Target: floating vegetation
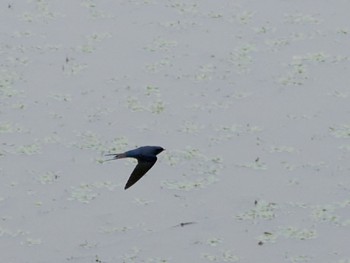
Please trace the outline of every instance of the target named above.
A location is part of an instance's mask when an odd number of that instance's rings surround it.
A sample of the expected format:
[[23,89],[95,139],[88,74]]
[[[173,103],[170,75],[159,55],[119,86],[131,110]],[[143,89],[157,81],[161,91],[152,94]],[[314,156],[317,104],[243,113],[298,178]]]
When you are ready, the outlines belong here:
[[278,47],[279,48],[280,48],[290,45],[290,40],[287,38],[278,38],[276,39],[270,39],[265,41],[266,45],[270,46],[274,51],[276,51]]
[[204,159],[205,157],[205,155],[200,152],[199,149],[193,148],[188,146],[188,147],[185,148],[185,150],[178,152],[182,154],[183,159],[188,160],[199,158]]
[[150,85],[146,86],[146,88],[145,95],[148,96],[154,95],[158,97],[160,96],[160,91],[159,87],[154,86]]
[[146,100],[144,96],[143,99],[149,102],[141,102],[139,98],[134,96],[128,96],[127,99],[127,108],[134,112],[139,111],[148,111],[154,114],[159,114],[165,111],[165,104],[163,100],[161,98],[160,89],[155,86],[149,85],[147,86],[146,86],[145,90]]
[[318,24],[321,22],[320,19],[316,18],[317,17],[313,15],[309,15],[301,13],[297,13],[293,14],[289,14],[285,15],[285,21],[286,23],[297,24]]
[[283,76],[278,79],[279,80],[277,81],[283,85],[294,85],[296,86],[304,84],[304,83],[309,77],[309,76],[307,72],[307,68],[301,57],[298,57],[294,56],[292,61],[288,66],[289,69],[287,73]]
[[328,93],[327,94],[327,95],[339,98],[348,98],[349,94],[350,93],[346,93],[336,90],[333,91]]
[[261,244],[270,243],[275,243],[278,237],[278,234],[270,232],[264,232],[263,234],[257,237],[258,242],[259,240],[258,244],[263,245]]
[[132,227],[124,226],[120,227],[100,227],[100,228],[99,232],[108,234],[115,233],[124,233],[132,229]]
[[143,111],[144,109],[144,107],[142,107],[140,101],[139,102],[138,98],[129,96],[127,99],[127,105],[128,109],[130,109],[132,111]]
[[0,123],[0,134],[5,133],[21,132],[24,130],[17,125],[18,124],[12,124],[14,123],[5,122],[7,123]]
[[80,133],[77,135],[81,142],[73,144],[77,147],[81,149],[89,149],[103,151],[105,147],[101,140],[100,136],[90,131],[85,132],[81,133]]
[[177,41],[168,40],[161,38],[155,38],[152,43],[144,48],[146,50],[151,52],[158,51],[169,51],[170,48],[173,48],[177,46],[178,45]]
[[211,12],[206,15],[210,18],[216,19],[221,18],[224,16],[222,14],[218,13]]
[[316,171],[319,171],[323,169],[324,168],[328,168],[329,166],[329,165],[322,161],[318,163],[307,163],[302,165],[301,167],[308,168],[310,168]]
[[233,253],[233,252],[229,250],[225,250],[215,255],[210,254],[206,253],[202,254],[202,258],[203,258],[209,261],[216,262],[239,262],[240,258]]
[[167,181],[163,181],[161,185],[169,189],[180,190],[188,191],[194,189],[202,189],[207,187],[220,180],[217,176],[223,165],[223,161],[221,157],[210,157],[201,153],[198,149],[190,147],[186,147],[186,149],[181,151],[176,151],[170,152],[164,156],[164,160],[171,166],[176,165],[185,165],[190,167],[186,169],[190,172],[182,175],[186,179]]
[[350,145],[342,145],[338,147],[338,149],[346,151],[350,151]]
[[330,63],[334,64],[342,61],[346,61],[349,59],[347,56],[343,57],[336,56],[332,56],[323,52],[317,52],[313,53],[308,53],[303,56],[293,56],[292,61],[287,66],[289,70],[288,70],[286,74],[278,79],[278,82],[284,85],[302,85],[309,78],[308,69],[310,65],[316,65],[319,63]]
[[83,2],[82,0],[81,6],[88,8],[90,16],[93,19],[99,19],[104,18],[102,19],[109,18],[113,18],[113,16],[109,14],[104,11],[100,10],[97,9],[97,5],[95,1],[91,0],[84,0]]
[[252,95],[252,93],[250,92],[241,92],[243,91],[239,92],[237,91],[233,93],[232,96],[233,98],[238,99],[243,99],[248,97]]
[[105,188],[110,191],[114,191],[118,186],[118,184],[115,184],[109,181],[106,181],[102,182],[97,182],[93,184],[92,185],[96,188]]
[[42,244],[42,240],[39,238],[36,239],[32,238],[26,238],[25,242],[23,242],[21,243],[29,246],[39,245]]
[[294,147],[286,146],[270,146],[270,152],[273,153],[279,153],[284,152],[291,153],[295,152],[295,148]]
[[81,184],[77,187],[71,187],[71,194],[68,200],[74,200],[83,203],[88,204],[98,196],[97,189],[104,188],[109,189],[107,190],[113,191],[118,185],[108,181],[106,182],[98,182],[87,184],[88,183],[82,184]]
[[161,60],[151,64],[148,64],[145,66],[146,70],[152,73],[157,73],[166,68],[172,66],[172,65],[169,58],[163,58],[165,59],[161,59]]
[[241,259],[231,251],[230,250],[226,250],[222,252],[222,261],[225,262],[237,262]]
[[235,136],[254,134],[263,131],[263,128],[262,128],[258,126],[252,126],[249,124],[245,125],[239,124],[233,124],[230,126],[220,126],[217,128],[215,128],[218,133],[219,131],[219,137],[223,138],[224,139],[230,139]]
[[345,35],[349,34],[349,32],[350,32],[348,28],[339,28],[341,29],[337,29],[336,32],[340,34]]
[[171,8],[175,8],[180,14],[190,14],[194,15],[194,14],[198,13],[198,5],[197,3],[179,2],[172,2],[167,5],[171,7]]
[[276,210],[278,210],[278,205],[275,203],[268,202],[263,200],[261,200],[256,203],[255,207],[247,211],[242,213],[235,216],[236,219],[241,221],[246,220],[254,220],[259,219],[266,220],[270,220],[276,217]]
[[308,262],[314,259],[312,258],[314,257],[307,255],[298,255],[294,256],[286,256],[286,259],[291,262],[293,263]]
[[249,67],[253,61],[251,54],[256,51],[256,49],[255,45],[251,44],[247,44],[237,48],[232,52],[230,52],[229,57],[229,61],[235,65],[237,73],[241,74],[249,72]]
[[114,112],[110,109],[103,108],[99,107],[95,107],[97,108],[93,108],[89,109],[89,112],[92,112],[87,115],[87,120],[90,122],[94,122],[100,120],[101,120],[102,117],[108,114]]
[[208,81],[212,79],[213,77],[212,75],[216,68],[214,65],[210,64],[204,64],[206,65],[201,65],[199,69],[195,74],[194,76],[194,80],[197,82],[204,81]]
[[45,136],[43,140],[44,143],[57,143],[61,142],[62,139],[55,133],[53,133],[53,134]]
[[[86,249],[96,248],[98,247],[98,243],[97,242],[93,242],[85,240],[84,242],[79,244],[79,247]],[[96,262],[98,262],[97,260]]]
[[71,76],[80,74],[80,73],[88,67],[87,64],[78,63],[74,62],[69,62],[68,64],[67,62],[63,68],[64,74]]
[[141,261],[139,257],[139,255],[141,251],[142,250],[136,247],[134,247],[131,252],[128,253],[123,255],[122,258],[122,262],[125,263],[132,263]]
[[49,172],[47,172],[43,175],[37,177],[37,180],[42,184],[51,184],[57,181],[59,177],[59,173],[57,172],[47,171]]
[[13,87],[14,83],[21,78],[19,76],[17,73],[6,70],[1,70],[0,73],[0,99],[1,97],[5,97],[9,98],[15,96],[19,94],[19,91],[15,90]]
[[173,151],[168,153],[164,158],[167,163],[172,166],[177,164],[190,165],[191,174],[196,175],[200,175],[200,179],[206,176],[212,176],[217,175],[222,168],[223,164],[223,160],[220,156],[216,156],[210,157],[201,153],[198,149],[190,147],[186,147],[185,150],[179,151]]
[[144,206],[148,205],[152,203],[154,203],[154,201],[152,200],[147,200],[140,198],[134,198],[133,204],[134,203],[136,203],[138,205]]
[[108,152],[116,152],[125,151],[125,150],[130,143],[126,137],[122,136],[123,137],[114,137],[112,141],[107,143],[108,145]]
[[72,144],[76,147],[80,149],[85,149],[96,150],[102,152],[115,152],[124,151],[125,149],[129,144],[129,143],[126,137],[116,137],[109,141],[102,140],[101,136],[89,131],[86,132],[80,133],[77,135],[79,139],[79,142]]
[[330,132],[334,137],[339,138],[350,138],[350,125],[348,124],[343,124],[345,125],[340,125],[333,127],[329,127]]
[[110,33],[106,32],[102,33],[94,33],[88,36],[87,38],[88,42],[100,42],[104,40],[112,37],[112,35]]
[[256,170],[267,170],[268,167],[266,163],[260,161],[260,159],[258,159],[253,162],[246,163],[242,164],[238,164],[235,166],[239,167],[250,168]]
[[204,128],[204,125],[200,125],[195,123],[192,121],[185,121],[182,125],[182,126],[179,130],[179,131],[184,132],[189,134],[193,134],[193,133],[197,134],[198,132]]
[[[170,263],[177,262],[253,262],[259,260],[273,262],[317,262],[350,263],[346,235],[350,227],[349,202],[350,185],[349,177],[350,135],[349,106],[350,91],[347,73],[350,63],[349,47],[350,27],[345,17],[347,1],[316,6],[311,12],[307,1],[275,1],[274,12],[266,12],[266,5],[243,1],[125,0],[119,1],[82,0],[72,3],[70,9],[65,1],[36,0],[18,1],[3,1],[1,13],[4,22],[0,50],[1,61],[0,76],[0,173],[0,240],[12,249],[2,251],[2,260],[40,262],[42,254],[36,252],[43,248],[61,261],[78,262]],[[167,151],[159,157],[159,181],[153,181],[160,192],[140,188],[124,192],[124,182],[103,179],[94,172],[99,168],[105,173],[123,166],[132,172],[138,160],[129,158],[117,163],[105,163],[107,153],[118,153],[144,145],[160,144],[168,144]],[[240,171],[272,181],[274,190],[259,186],[249,187],[249,177],[237,183]],[[71,227],[53,227],[48,234],[39,227],[60,224],[64,215],[76,220]],[[119,206],[109,209],[98,204],[107,200],[112,195]],[[226,210],[212,217],[206,213],[215,205],[223,205]],[[64,236],[67,243],[58,248],[54,246],[56,234]],[[148,212],[159,211],[160,222],[151,221]],[[166,211],[159,195],[163,195],[168,203]],[[66,33],[56,31],[69,25]],[[259,197],[268,199],[252,203]],[[253,158],[242,157],[254,152]],[[331,246],[323,250],[323,244]]]
[[272,232],[271,231],[267,232],[268,231],[265,232],[261,235],[256,238],[259,242],[259,244],[271,243],[275,243],[280,237],[289,238],[301,240],[313,239],[317,237],[317,234],[315,230],[303,229],[297,228],[292,226],[288,226],[286,227],[279,227],[276,231]]
[[147,263],[149,262],[150,263],[168,263],[172,262],[168,259],[163,258],[159,257],[154,257],[156,258],[147,258]]
[[13,109],[16,109],[23,110],[27,108],[25,104],[21,103],[15,103],[11,105]]
[[247,11],[245,11],[236,15],[236,19],[238,22],[239,23],[245,25],[251,22],[251,21],[255,14],[255,12]]
[[206,245],[207,243],[208,245],[216,247],[217,246],[221,243],[222,243],[222,240],[219,238],[214,238],[216,237],[212,238],[211,238],[206,241]]
[[78,50],[84,53],[93,53],[96,49],[96,47],[90,43],[88,43],[77,47]]
[[35,35],[35,34],[32,33],[34,32],[27,30],[23,31],[14,31],[12,34],[13,37],[19,37],[17,38],[26,37],[31,37]]
[[279,230],[279,234],[282,235],[287,238],[299,239],[300,240],[312,239],[316,238],[317,234],[315,230],[303,229],[295,228],[297,227],[287,226],[289,227],[280,228]]
[[27,145],[20,146],[17,148],[17,152],[23,154],[27,155],[31,155],[40,153],[41,147],[40,145],[36,144],[29,144]]
[[27,66],[30,62],[29,58],[25,57],[8,57],[7,60],[8,63],[14,65],[16,65]]
[[27,12],[29,11],[24,12],[21,16],[21,20],[29,23],[36,22],[42,22],[46,23],[50,20],[53,20],[63,16],[63,15],[56,12],[51,11],[50,7],[49,6],[50,1],[44,0],[40,0],[36,1],[31,1],[28,3],[36,5],[35,6],[34,10],[37,12]]
[[185,30],[189,28],[190,27],[196,26],[197,24],[194,20],[190,20],[182,19],[181,20],[165,21],[161,21],[160,20],[159,25],[163,27],[172,29],[173,30]]
[[323,53],[325,52],[319,52],[315,53],[309,53],[305,56],[297,57],[295,58],[297,59],[305,61],[314,62],[329,62],[329,59],[332,57],[328,54]]
[[11,230],[7,228],[5,228],[1,226],[0,227],[0,237],[14,237],[12,238],[20,236],[28,235],[28,232],[26,231],[20,230],[22,229],[15,230]]
[[276,30],[276,28],[269,26],[264,25],[254,28],[254,31],[259,34],[264,34],[272,32],[275,32]]
[[149,106],[149,110],[153,113],[155,114],[159,114],[163,112],[164,112],[165,108],[165,103],[163,101],[159,100],[158,100],[154,102]]
[[326,205],[322,206],[317,206],[313,208],[312,212],[312,216],[315,220],[323,222],[331,223],[336,225],[340,225],[340,218],[339,216],[335,214],[335,210],[340,207],[338,207],[335,205]]
[[35,204],[35,206],[40,207],[44,204],[43,203],[42,201],[37,201],[33,204]]
[[169,189],[176,190],[182,190],[187,191],[195,189],[201,189],[205,188],[210,185],[218,181],[219,179],[216,177],[212,176],[208,176],[208,177],[202,179],[198,179],[194,181],[187,180],[185,181],[163,181],[161,185]]
[[57,101],[64,102],[71,102],[72,100],[71,95],[69,94],[62,94],[54,93],[56,94],[51,94],[49,97]]
[[296,169],[297,168],[298,168],[296,165],[288,163],[289,162],[284,161],[280,163],[284,166],[282,167],[288,171],[292,171]]
[[68,200],[72,200],[79,201],[79,202],[87,204],[98,196],[98,193],[94,192],[94,188],[95,189],[92,185],[86,184],[82,184],[78,187],[71,187],[71,195],[69,199],[68,197]]

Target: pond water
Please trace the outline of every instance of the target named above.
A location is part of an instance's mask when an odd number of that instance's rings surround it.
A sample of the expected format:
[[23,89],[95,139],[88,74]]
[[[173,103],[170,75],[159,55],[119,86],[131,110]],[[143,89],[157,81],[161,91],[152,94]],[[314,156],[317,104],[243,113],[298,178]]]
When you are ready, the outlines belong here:
[[[350,40],[349,1],[285,1],[158,1],[154,0],[106,1],[61,1],[34,0],[4,2],[0,11],[1,28],[0,53],[0,241],[2,262],[149,262],[350,262],[349,244],[350,240],[350,117],[349,44]],[[135,160],[125,159],[104,163],[105,154],[123,152],[144,145],[158,145],[167,149],[158,156],[157,164],[138,182],[125,192],[124,186],[135,165]]]

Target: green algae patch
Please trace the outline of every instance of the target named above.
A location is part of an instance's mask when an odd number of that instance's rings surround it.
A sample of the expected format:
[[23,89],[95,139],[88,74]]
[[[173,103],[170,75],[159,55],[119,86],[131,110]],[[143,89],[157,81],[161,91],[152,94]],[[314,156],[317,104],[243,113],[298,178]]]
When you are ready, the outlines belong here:
[[215,254],[204,253],[200,256],[204,259],[208,261],[215,262],[238,262],[240,261],[240,257],[234,254],[233,251],[229,250],[223,250]]
[[256,238],[259,242],[257,244],[262,245],[266,243],[274,243],[278,240],[283,239],[281,238],[290,239],[300,240],[302,241],[316,238],[317,234],[316,230],[312,229],[300,228],[292,226],[287,226],[283,227],[278,227],[276,230],[272,231],[266,231],[261,235]]
[[99,193],[98,189],[104,188],[110,191],[113,191],[118,185],[114,184],[110,182],[95,182],[97,183],[93,183],[87,184],[89,183],[80,184],[79,186],[75,187],[71,186],[70,196],[67,200],[72,200],[87,204],[91,202],[93,200],[98,197]]
[[268,202],[263,200],[260,200],[260,201],[256,203],[255,207],[245,212],[239,214],[235,216],[236,220],[242,221],[249,220],[258,220],[256,219],[269,220],[274,219],[276,216],[276,212],[278,209],[278,205],[275,203]]
[[23,129],[17,126],[18,125],[11,123],[7,122],[5,123],[0,123],[0,134],[2,133],[6,133],[21,132],[22,130]]
[[163,186],[169,189],[176,190],[182,190],[187,191],[195,189],[203,189],[214,183],[218,181],[218,178],[217,178],[213,176],[211,177],[204,178],[202,179],[198,179],[193,181],[189,180],[183,181],[166,181],[162,183],[162,187]]
[[253,162],[252,162],[241,164],[236,165],[239,167],[248,168],[255,170],[267,170],[268,168],[267,164],[261,161],[259,160],[261,159],[258,159]]
[[317,237],[317,234],[315,230],[311,229],[302,229],[295,227],[290,226],[281,228],[280,227],[279,234],[287,238],[297,239],[302,240],[312,239]]
[[56,182],[58,180],[59,176],[59,172],[48,171],[43,175],[39,176],[36,178],[38,182],[40,182],[42,184],[52,184]]
[[0,73],[0,98],[11,98],[21,93],[13,87],[16,81],[20,80],[20,76],[15,72],[10,71],[6,70],[1,70]]
[[332,135],[337,138],[350,138],[350,126],[349,124],[345,124],[343,125],[339,125],[334,127],[330,127],[329,129],[331,134]]
[[30,155],[37,154],[41,153],[41,146],[38,144],[29,144],[21,146],[20,145],[17,149],[17,152],[21,154]]

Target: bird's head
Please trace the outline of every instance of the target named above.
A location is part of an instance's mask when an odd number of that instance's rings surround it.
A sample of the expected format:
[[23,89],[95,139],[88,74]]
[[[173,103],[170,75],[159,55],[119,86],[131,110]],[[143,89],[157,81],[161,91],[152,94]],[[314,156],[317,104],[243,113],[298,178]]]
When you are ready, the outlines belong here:
[[156,155],[157,155],[163,151],[165,150],[165,149],[159,146],[155,146],[154,149]]

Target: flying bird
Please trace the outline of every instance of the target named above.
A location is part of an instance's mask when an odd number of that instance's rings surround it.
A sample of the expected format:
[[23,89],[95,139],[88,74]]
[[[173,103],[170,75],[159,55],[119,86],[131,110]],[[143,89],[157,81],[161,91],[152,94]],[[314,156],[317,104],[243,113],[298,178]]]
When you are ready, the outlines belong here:
[[107,161],[124,158],[133,158],[137,159],[138,163],[131,174],[124,188],[126,190],[134,184],[146,174],[152,167],[156,163],[157,159],[156,155],[165,150],[159,146],[144,146],[133,150],[127,151],[123,153],[112,154],[108,154],[105,156],[115,156],[111,159],[105,160]]

